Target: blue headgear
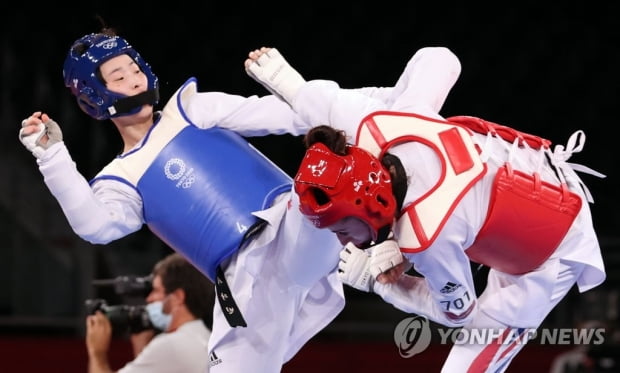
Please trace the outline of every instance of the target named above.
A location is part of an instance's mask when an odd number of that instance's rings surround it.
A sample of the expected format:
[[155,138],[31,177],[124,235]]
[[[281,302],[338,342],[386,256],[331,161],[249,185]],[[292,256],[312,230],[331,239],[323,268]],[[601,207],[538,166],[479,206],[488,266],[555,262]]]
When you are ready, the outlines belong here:
[[[158,79],[153,73],[150,67],[132,47],[122,38],[118,36],[111,36],[99,33],[92,33],[81,38],[74,42],[64,62],[63,71],[64,83],[76,97],[79,106],[85,113],[98,120],[102,120],[125,115],[136,114],[144,104],[156,105],[159,100],[159,92]],[[129,97],[121,94],[115,93],[107,89],[104,83],[98,76],[98,69],[102,63],[121,54],[127,54],[133,59],[148,79],[148,90],[144,93]]]

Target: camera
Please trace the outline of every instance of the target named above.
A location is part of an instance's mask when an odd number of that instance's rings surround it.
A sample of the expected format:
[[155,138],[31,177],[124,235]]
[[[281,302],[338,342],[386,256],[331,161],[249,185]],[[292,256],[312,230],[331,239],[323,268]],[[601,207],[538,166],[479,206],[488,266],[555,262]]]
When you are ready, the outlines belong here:
[[92,281],[93,286],[112,286],[116,295],[123,296],[145,296],[152,290],[152,275],[139,277],[139,276],[128,275],[124,276],[120,276],[112,279],[97,279]]
[[111,279],[97,279],[92,281],[92,284],[97,287],[110,287],[113,291],[114,297],[121,299],[121,304],[110,305],[106,299],[100,298],[89,299],[85,300],[85,307],[88,315],[93,315],[96,311],[100,311],[111,321],[113,332],[119,334],[127,332],[132,333],[138,333],[145,330],[155,329],[150,320],[148,313],[144,304],[144,299],[152,289],[152,276],[144,276],[142,277],[129,275],[127,276],[121,276]]
[[128,331],[131,333],[138,333],[145,330],[155,329],[151,322],[145,305],[108,305],[104,299],[86,299],[85,304],[86,310],[89,315],[93,314],[97,311],[101,311],[110,321],[114,332],[121,332]]

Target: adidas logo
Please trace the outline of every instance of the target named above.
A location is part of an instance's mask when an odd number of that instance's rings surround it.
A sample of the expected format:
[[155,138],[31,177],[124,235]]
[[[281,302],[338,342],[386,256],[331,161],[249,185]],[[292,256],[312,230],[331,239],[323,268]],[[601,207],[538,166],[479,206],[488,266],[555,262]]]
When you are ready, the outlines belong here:
[[462,286],[460,284],[456,284],[451,282],[447,282],[444,286],[440,291],[442,294],[446,294],[454,292],[457,289]]
[[209,355],[209,367],[211,367],[219,364],[223,361],[219,358],[218,358],[214,351],[211,351]]

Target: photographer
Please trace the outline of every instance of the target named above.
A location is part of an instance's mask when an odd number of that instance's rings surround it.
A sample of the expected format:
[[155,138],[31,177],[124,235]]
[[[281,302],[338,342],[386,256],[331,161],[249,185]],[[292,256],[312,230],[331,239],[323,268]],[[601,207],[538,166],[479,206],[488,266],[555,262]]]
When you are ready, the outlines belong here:
[[[164,372],[207,372],[209,355],[207,348],[215,297],[213,283],[183,257],[176,253],[168,256],[156,264],[153,270],[153,279],[152,290],[146,299],[149,318],[154,327],[162,331],[159,335],[153,329],[131,334],[131,341],[135,358],[117,372],[124,373],[147,372],[151,373]],[[108,358],[108,353],[112,336],[112,324],[106,315],[100,310],[86,318],[86,342],[89,359],[89,373],[112,372]]]

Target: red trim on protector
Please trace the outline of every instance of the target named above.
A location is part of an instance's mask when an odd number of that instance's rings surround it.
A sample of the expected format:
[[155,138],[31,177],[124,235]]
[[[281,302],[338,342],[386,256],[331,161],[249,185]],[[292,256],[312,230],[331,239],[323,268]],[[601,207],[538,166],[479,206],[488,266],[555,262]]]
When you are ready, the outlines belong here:
[[[456,207],[465,194],[470,190],[472,185],[478,182],[486,173],[488,168],[486,162],[483,165],[483,172],[469,183],[466,188],[464,188],[462,192],[457,195],[456,201],[447,212],[439,225],[439,228],[435,234],[423,245],[419,248],[407,248],[401,247],[401,252],[408,253],[415,253],[423,251],[427,249],[435,240],[443,228],[448,218],[449,218]],[[408,213],[412,210],[414,210],[410,208],[414,205],[412,203],[406,210],[405,212]],[[414,226],[415,231],[417,232],[417,227]]]
[[[445,124],[454,125],[459,123],[450,122],[449,120],[445,120],[434,118],[427,117],[419,114],[384,110],[379,110],[371,113],[364,117],[360,122],[356,136],[355,140],[355,144],[359,144],[359,138],[362,127],[366,124],[371,133],[382,149],[385,142],[385,139],[379,134],[377,138],[376,131],[378,130],[375,122],[372,118],[375,116],[385,115],[389,116],[393,116],[414,117],[422,119],[428,121]],[[461,128],[465,129],[469,134],[473,134],[474,130],[473,132],[471,128],[465,126],[461,126]]]
[[[368,117],[381,115],[396,116],[414,117],[422,119],[428,121],[445,124],[453,125],[457,124],[445,119],[433,118],[413,113],[404,112],[400,112],[385,110],[387,111],[377,111],[372,113],[366,117],[363,121],[367,120]],[[466,127],[465,128],[470,134],[474,132],[470,129]]]
[[507,141],[512,143],[516,139],[518,139],[519,146],[523,146],[524,141],[531,147],[535,149],[543,148],[548,149],[553,144],[550,140],[516,130],[515,129],[476,117],[470,116],[454,116],[447,118],[447,121],[453,124],[458,124],[475,132],[483,134],[491,133],[498,136]]
[[[390,148],[399,144],[413,142],[421,144],[427,146],[433,150],[434,154],[441,154],[440,150],[437,145],[430,141],[421,137],[413,135],[409,135],[396,138],[387,143],[387,148]],[[424,199],[429,195],[433,193],[443,182],[446,176],[446,165],[445,161],[442,157],[438,156],[437,157],[441,164],[441,173],[437,181],[434,186],[421,196],[410,204],[415,205],[420,201]]]
[[[420,249],[407,249],[407,253],[414,253],[422,251],[424,246],[425,248],[428,244],[428,238],[422,228],[421,223],[414,209],[407,209],[405,213],[408,215],[415,233],[420,243],[421,247]],[[403,251],[401,247],[401,252]]]
[[379,129],[378,128],[375,121],[373,119],[369,118],[365,123],[371,135],[377,143],[380,148],[383,149],[386,143],[386,141],[383,135]]
[[454,127],[450,129],[439,133],[438,135],[442,143],[446,150],[446,154],[454,170],[457,175],[470,169],[474,166],[474,161],[470,156],[465,144],[459,133],[458,128]]
[[[365,125],[373,137],[380,147],[381,151],[378,158],[380,159],[388,149],[396,144],[407,141],[417,141],[433,147],[437,154],[437,149],[434,144],[430,145],[427,141],[420,141],[421,138],[413,136],[403,136],[398,138],[399,141],[394,141],[387,143],[385,139],[380,132],[373,117],[383,115],[393,116],[412,117],[443,124],[454,125],[460,124],[448,121],[428,117],[412,113],[408,113],[384,110],[373,112],[369,114],[361,120],[356,136],[355,144],[358,144],[361,130]],[[463,196],[468,192],[472,185],[479,181],[487,173],[487,166],[485,162],[483,165],[484,170],[474,179],[467,186],[457,197],[456,201],[448,211],[446,215],[441,222],[437,231],[430,239],[424,238],[424,244],[419,248],[401,248],[401,251],[407,253],[414,253],[422,251],[428,248],[436,238],[444,225],[447,219],[452,213]],[[415,211],[411,207],[416,203],[414,202],[408,208],[400,212],[399,217],[406,213],[410,215],[414,231],[418,233],[423,232],[419,220],[415,215]],[[445,178],[446,166],[442,157],[438,157],[442,160],[442,175],[439,180],[441,181]],[[466,130],[470,135],[474,132],[471,128],[462,125],[460,127]],[[419,199],[423,198],[437,188],[440,182],[432,189]],[[480,149],[476,144],[476,149],[480,154]],[[420,237],[426,235],[423,234],[416,237],[421,241]]]
[[[441,164],[441,174],[434,186],[421,196],[410,204],[408,208],[401,210],[397,216],[399,219],[404,213],[408,215],[412,225],[412,227],[421,246],[420,248],[401,248],[401,252],[411,253],[415,253],[423,251],[429,246],[431,242],[423,229],[422,225],[416,212],[414,206],[416,206],[419,201],[423,200],[441,186],[446,176],[446,166],[445,161],[442,157],[438,157]],[[382,154],[388,149],[399,144],[413,142],[422,144],[432,149],[435,154],[441,153],[436,144],[433,143],[424,138],[413,135],[407,135],[405,136],[401,136],[386,143],[386,147],[382,149]]]

